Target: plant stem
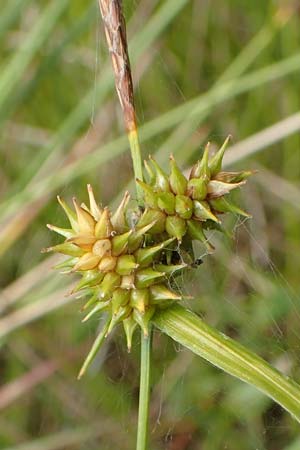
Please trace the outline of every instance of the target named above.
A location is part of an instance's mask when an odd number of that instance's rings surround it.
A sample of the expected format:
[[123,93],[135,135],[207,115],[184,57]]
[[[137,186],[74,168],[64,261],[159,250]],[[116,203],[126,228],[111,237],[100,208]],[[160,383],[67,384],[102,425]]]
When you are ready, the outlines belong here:
[[[128,137],[130,145],[131,153],[132,160],[135,179],[143,180],[142,160],[139,142],[137,129],[136,128],[128,132]],[[143,194],[142,190],[136,182],[136,188],[138,205],[142,207],[143,205]]]
[[206,324],[206,323],[193,313],[180,306],[174,306],[174,307],[158,312],[152,320],[157,327],[178,342],[188,348],[192,351],[226,372],[255,387],[274,400],[290,413],[300,423],[300,386],[292,380],[282,374],[271,366],[260,357],[232,339]]
[[137,438],[136,450],[147,450],[148,423],[149,413],[150,384],[150,368],[151,362],[150,358],[151,354],[151,350],[152,334],[150,326],[149,328],[149,335],[145,337],[142,329],[141,332],[141,355],[140,378],[139,405],[138,423]]

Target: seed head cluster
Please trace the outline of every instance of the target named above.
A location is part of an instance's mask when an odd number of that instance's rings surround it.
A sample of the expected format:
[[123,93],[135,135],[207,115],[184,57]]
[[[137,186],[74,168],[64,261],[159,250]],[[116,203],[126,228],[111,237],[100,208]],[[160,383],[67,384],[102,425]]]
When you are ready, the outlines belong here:
[[188,267],[180,258],[173,258],[174,252],[178,257],[186,239],[202,241],[210,252],[212,248],[204,233],[205,229],[214,227],[221,230],[219,215],[228,212],[249,216],[227,199],[228,192],[243,185],[251,172],[221,172],[222,161],[227,141],[213,157],[209,158],[209,146],[205,148],[202,158],[193,166],[187,179],[179,168],[173,156],[170,157],[170,172],[168,176],[151,156],[145,166],[149,178],[148,182],[137,180],[143,191],[145,208],[133,221],[128,204],[131,196],[126,192],[118,208],[112,213],[108,207],[103,208],[96,202],[92,188],[88,185],[89,206],[82,204],[73,199],[74,209],[70,208],[59,196],[58,201],[64,210],[70,223],[70,227],[66,229],[51,225],[47,227],[65,237],[64,242],[43,250],[61,253],[69,257],[56,267],[62,271],[79,273],[82,277],[72,292],[78,292],[88,299],[82,310],[88,311],[83,322],[96,314],[106,311],[108,318],[106,336],[118,323],[123,322],[128,347],[130,351],[134,329],[139,325],[147,336],[149,323],[157,308],[165,308],[183,297],[172,286],[173,276]]

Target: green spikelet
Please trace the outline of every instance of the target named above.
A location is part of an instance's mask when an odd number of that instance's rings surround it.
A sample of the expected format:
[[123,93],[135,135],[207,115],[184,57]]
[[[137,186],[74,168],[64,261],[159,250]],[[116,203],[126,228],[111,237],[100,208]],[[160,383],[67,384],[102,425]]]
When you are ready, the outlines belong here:
[[149,304],[150,297],[149,290],[150,289],[144,288],[142,289],[135,289],[131,291],[130,300],[130,306],[135,309],[139,311],[140,313],[144,314]]
[[173,156],[174,155],[170,155],[170,175],[169,180],[170,186],[175,195],[183,195],[186,193],[187,185],[187,181],[185,177],[180,170]]
[[194,200],[203,200],[206,198],[207,192],[207,181],[201,178],[193,178],[189,180],[188,185],[187,192],[190,197]]
[[151,299],[151,304],[159,303],[166,300],[170,300],[177,301],[182,299],[182,296],[173,292],[167,288],[164,284],[158,284],[150,287]]
[[133,232],[132,230],[129,231],[120,235],[117,235],[112,238],[112,255],[114,256],[118,256],[125,252],[128,247],[128,240],[130,236]]
[[108,310],[110,303],[111,302],[108,301],[104,302],[98,302],[90,311],[82,320],[82,324],[86,322],[93,316],[97,313],[101,312],[105,310]]
[[137,179],[136,181],[143,191],[144,199],[145,204],[149,207],[154,209],[157,208],[157,197],[155,192],[151,186]]
[[106,336],[110,333],[115,326],[126,318],[129,317],[132,311],[130,307],[127,304],[126,306],[120,307],[117,312],[112,315],[110,323],[108,329],[106,333]]
[[155,172],[155,180],[153,185],[154,189],[160,191],[168,192],[170,191],[170,187],[168,177],[158,164],[150,154],[149,159],[151,162]]
[[104,276],[105,275],[96,270],[89,270],[84,272],[82,278],[74,288],[71,293],[75,293],[79,291],[84,288],[94,286],[98,284],[103,280]]
[[95,226],[95,237],[98,239],[105,239],[110,237],[113,230],[113,228],[110,219],[110,213],[108,209],[109,208],[104,208],[104,209],[100,217]]
[[152,306],[148,308],[144,314],[139,311],[140,310],[134,309],[133,312],[133,317],[135,321],[139,324],[143,331],[144,332],[144,336],[147,337],[149,333],[149,323],[155,312],[155,307]]
[[182,218],[185,219],[189,219],[192,217],[194,209],[193,208],[193,203],[192,199],[185,195],[178,195],[176,196],[175,205],[175,210],[178,215]]
[[155,174],[154,172],[148,163],[147,160],[144,160],[144,164],[148,177],[148,182],[150,185],[154,185],[155,181]]
[[173,193],[169,192],[162,192],[158,194],[157,195],[157,206],[164,212],[169,215],[171,215],[175,213],[175,197]]
[[188,233],[191,239],[201,241],[206,247],[208,252],[211,253],[213,252],[214,248],[210,243],[206,237],[203,231],[203,226],[202,228],[201,222],[195,220],[191,220],[187,222]]
[[55,232],[68,239],[74,236],[74,230],[70,229],[61,228],[53,225],[51,224],[47,224],[47,228],[51,229],[50,230]]
[[185,220],[178,216],[167,216],[166,223],[166,231],[169,235],[175,237],[180,243],[182,239],[186,232],[186,222]]
[[119,234],[121,234],[128,230],[128,227],[126,221],[126,210],[130,199],[130,195],[128,191],[126,191],[122,200],[119,206],[111,218],[111,224],[113,228],[113,230]]
[[111,301],[112,310],[113,314],[117,313],[120,307],[124,307],[125,306],[129,303],[130,299],[130,291],[119,288],[118,288],[114,290]]
[[75,257],[79,257],[83,255],[84,251],[75,245],[71,243],[67,242],[64,242],[64,243],[54,246],[42,249],[41,253],[46,253],[53,252]]
[[207,143],[207,144],[204,150],[202,158],[193,166],[190,175],[190,179],[196,178],[200,178],[204,181],[208,182],[210,178],[211,172],[210,174],[209,161],[209,151],[210,143]]
[[136,260],[135,256],[131,255],[122,255],[117,259],[116,270],[115,268],[116,271],[119,275],[124,276],[132,274],[134,270],[138,268],[139,266],[138,262]]
[[221,171],[223,158],[228,144],[231,138],[230,134],[226,139],[223,144],[219,150],[209,162],[209,166],[211,174],[213,178],[217,173]]
[[137,228],[140,229],[150,224],[151,223],[155,222],[151,229],[151,233],[155,234],[159,234],[164,232],[165,230],[166,214],[163,212],[158,210],[152,209],[146,209],[140,219],[137,225]]
[[118,288],[119,287],[121,283],[121,276],[113,272],[111,273],[106,273],[99,287],[100,289],[99,294],[102,299],[109,298],[112,296],[114,290]]
[[132,340],[134,332],[138,324],[137,323],[132,316],[131,314],[130,316],[123,320],[123,324],[124,330],[126,337],[128,353],[129,352],[131,351],[132,344]]
[[211,199],[210,202],[211,206],[216,212],[223,213],[231,212],[231,213],[240,215],[248,218],[252,217],[248,213],[244,211],[237,206],[231,202],[224,198],[218,198],[214,199]]
[[147,269],[142,269],[137,271],[136,276],[136,288],[140,289],[142,288],[146,288],[159,281],[165,278],[165,273],[157,271],[151,268],[145,268]]
[[153,263],[155,258],[159,252],[173,242],[175,238],[171,238],[155,246],[138,249],[135,255],[136,260],[140,268],[145,267],[146,267]]
[[221,222],[220,221],[211,211],[209,203],[205,201],[196,201],[196,199],[193,203],[194,209],[194,214],[196,218],[202,221],[211,220],[217,223]]
[[66,203],[60,196],[57,196],[57,199],[60,205],[63,209],[69,220],[70,224],[72,228],[75,232],[79,232],[79,226],[77,220],[76,215]]

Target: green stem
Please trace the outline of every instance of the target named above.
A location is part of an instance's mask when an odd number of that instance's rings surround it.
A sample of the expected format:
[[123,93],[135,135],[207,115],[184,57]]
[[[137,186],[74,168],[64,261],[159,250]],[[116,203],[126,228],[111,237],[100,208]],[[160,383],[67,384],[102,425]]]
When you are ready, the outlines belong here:
[[150,382],[150,367],[151,363],[150,359],[151,353],[151,330],[149,326],[149,335],[145,337],[142,329],[141,332],[141,357],[140,380],[139,405],[138,423],[137,438],[136,450],[147,450],[148,423],[149,415]]
[[166,310],[158,312],[154,317],[153,322],[157,327],[178,342],[221,369],[247,383],[254,386],[279,404],[285,409],[300,423],[300,386],[292,380],[282,374],[272,367],[260,357],[237,342],[216,330],[208,325],[196,315],[182,307],[177,305]]
[[[133,129],[135,130],[131,130],[128,134],[129,143],[130,143],[131,154],[135,179],[139,179],[139,180],[143,181],[143,175],[142,160],[140,147],[139,142],[137,129]],[[139,185],[136,182],[136,188],[138,205],[142,207],[143,205],[143,193]]]

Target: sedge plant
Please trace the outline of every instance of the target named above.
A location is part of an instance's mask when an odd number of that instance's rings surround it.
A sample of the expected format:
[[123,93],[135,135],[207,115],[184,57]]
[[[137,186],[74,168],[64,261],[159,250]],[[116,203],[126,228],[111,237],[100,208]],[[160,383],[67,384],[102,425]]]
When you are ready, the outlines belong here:
[[92,186],[88,185],[88,205],[73,199],[74,209],[57,197],[69,220],[69,228],[61,228],[51,224],[47,226],[65,238],[62,243],[44,250],[62,253],[68,257],[56,268],[65,273],[75,272],[82,276],[72,292],[86,299],[82,310],[86,312],[83,322],[101,314],[105,315],[104,324],[79,372],[79,379],[83,376],[105,339],[117,325],[122,324],[129,352],[134,332],[139,328],[141,335],[141,354],[139,411],[137,433],[137,450],[147,450],[151,372],[151,335],[153,325],[184,346],[230,374],[254,386],[273,399],[300,421],[300,388],[296,383],[285,377],[257,355],[210,326],[182,305],[183,295],[176,280],[190,265],[190,261],[182,256],[186,253],[193,257],[193,242],[199,241],[210,254],[214,249],[207,237],[207,229],[223,231],[222,216],[227,213],[249,217],[247,213],[234,204],[230,198],[230,192],[243,186],[253,171],[226,172],[222,170],[222,163],[229,137],[215,154],[211,153],[209,143],[186,177],[171,154],[169,160],[169,172],[159,165],[152,156],[142,165],[134,103],[133,86],[127,46],[126,27],[120,0],[98,0],[115,77],[115,84],[123,113],[125,126],[130,144],[136,187],[136,206],[129,205],[130,195],[127,191],[116,210],[101,206],[94,197]]

